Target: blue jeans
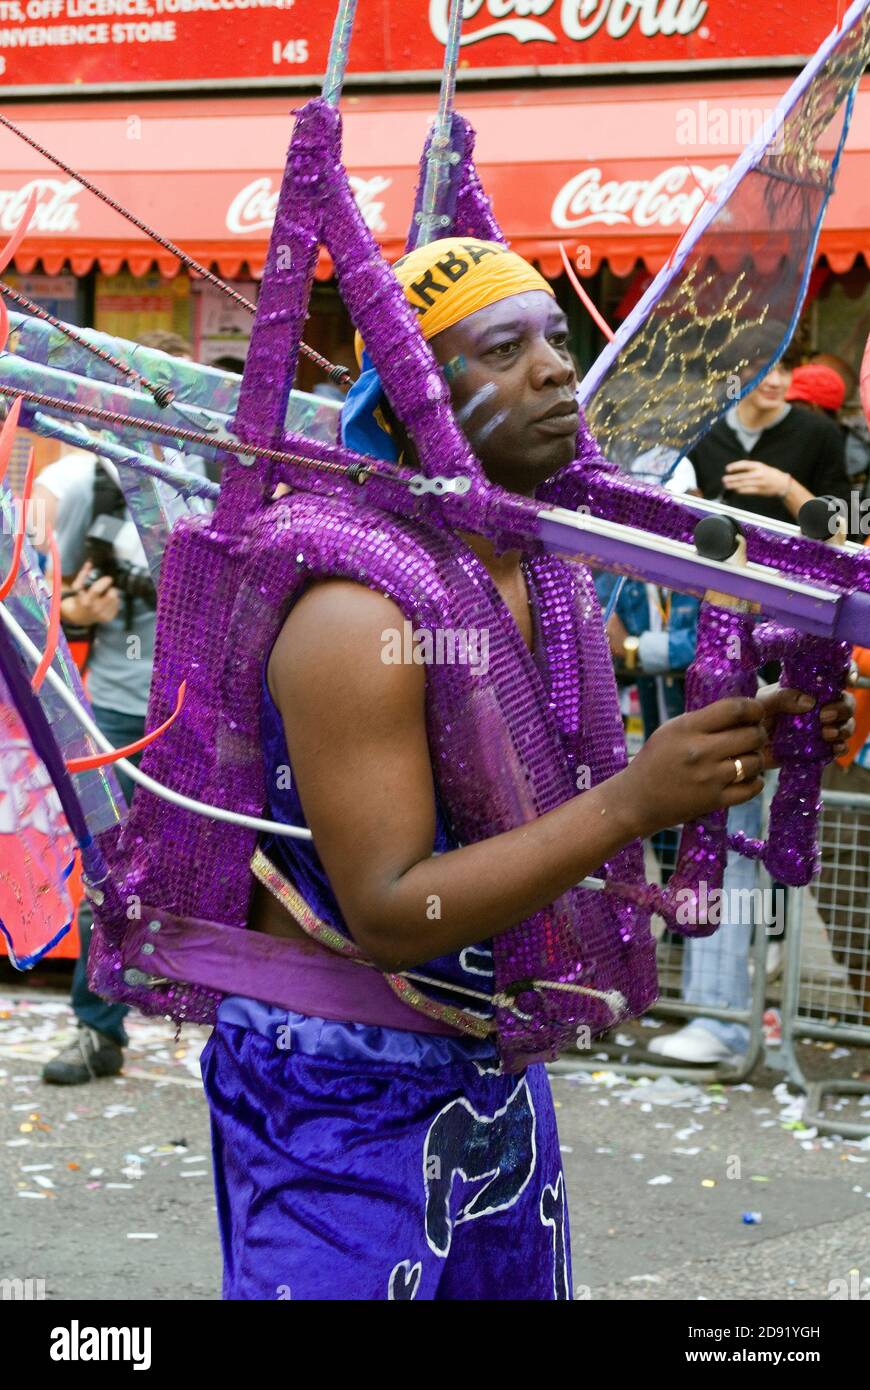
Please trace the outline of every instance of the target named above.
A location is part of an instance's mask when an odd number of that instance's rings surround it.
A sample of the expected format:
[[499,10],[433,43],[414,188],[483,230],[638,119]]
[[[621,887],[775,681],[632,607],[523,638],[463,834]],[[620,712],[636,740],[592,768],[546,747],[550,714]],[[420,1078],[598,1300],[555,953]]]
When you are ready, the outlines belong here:
[[[753,924],[748,913],[732,910],[743,901],[752,901],[740,897],[741,890],[752,890],[758,887],[759,864],[729,850],[723,882],[723,903],[720,927],[711,937],[688,939],[683,954],[683,998],[691,1004],[748,1010],[750,1001],[749,953]],[[745,1053],[749,1044],[749,1029],[744,1025],[703,1017],[692,1021],[714,1035],[734,1053]],[[762,796],[757,796],[752,801],[731,808],[728,818],[728,832],[732,834],[740,831],[757,838],[761,832]]]
[[[129,1009],[126,1005],[108,1002],[91,992],[87,978],[87,961],[93,920],[91,907],[87,898],[83,898],[79,909],[78,920],[80,940],[80,953],[74,971],[71,994],[71,1003],[78,1020],[83,1024],[109,1037],[123,1047],[128,1040],[123,1021]],[[144,735],[145,717],[126,714],[103,707],[93,706],[94,720],[103,734],[118,748],[138,740]],[[128,805],[132,797],[134,784],[124,771],[116,767],[115,772]],[[141,754],[129,760],[137,765]]]

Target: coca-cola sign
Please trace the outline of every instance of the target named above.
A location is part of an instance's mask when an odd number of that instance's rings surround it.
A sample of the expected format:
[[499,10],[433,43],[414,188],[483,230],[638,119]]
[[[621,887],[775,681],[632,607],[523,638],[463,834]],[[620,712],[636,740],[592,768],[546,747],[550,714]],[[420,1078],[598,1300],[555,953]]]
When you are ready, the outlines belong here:
[[35,233],[69,233],[79,230],[78,205],[72,200],[83,190],[76,181],[51,178],[35,178],[16,189],[0,189],[0,232],[11,233],[19,225],[33,191],[36,191],[38,200],[28,229],[28,235]]
[[[300,0],[0,0],[0,93],[42,93],[53,88],[66,95],[117,88],[125,90],[204,84],[312,87],[324,73],[337,0],[304,3]],[[810,56],[837,20],[837,0],[672,0],[465,0],[460,71],[466,75],[513,70],[537,75],[549,69],[620,72],[635,65],[673,70],[698,59],[722,65],[759,65],[773,58]],[[350,48],[347,82],[376,82],[405,72],[434,83],[441,72],[448,26],[449,0],[363,0]]]
[[611,227],[633,225],[639,228],[688,226],[707,196],[712,193],[728,172],[729,166],[724,163],[711,170],[700,166],[672,165],[647,180],[604,180],[600,167],[590,167],[578,173],[561,188],[552,203],[551,220],[555,227],[570,231],[595,225]]
[[[562,38],[581,43],[601,33],[613,39],[623,39],[634,30],[644,37],[691,35],[700,28],[708,12],[708,0],[465,0],[463,13],[466,21],[478,20],[478,24],[466,23],[460,45],[467,46],[497,37],[509,37],[522,44],[538,41],[553,44]],[[430,0],[430,26],[439,43],[446,44],[451,0]]]
[[[228,230],[237,235],[245,235],[270,230],[274,222],[279,196],[277,182],[267,175],[256,179],[244,186],[232,200],[227,210],[225,221]],[[392,185],[393,179],[377,175],[370,177],[351,175],[350,181],[357,205],[367,225],[373,232],[383,234],[389,231],[384,216],[384,202],[379,199]]]

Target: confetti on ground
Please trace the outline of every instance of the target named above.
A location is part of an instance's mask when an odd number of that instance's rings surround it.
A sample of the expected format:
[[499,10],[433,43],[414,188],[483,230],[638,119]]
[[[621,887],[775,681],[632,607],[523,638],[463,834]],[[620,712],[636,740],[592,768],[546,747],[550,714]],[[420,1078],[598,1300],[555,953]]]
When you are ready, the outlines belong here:
[[663,1174],[648,1180],[648,1185],[665,1185],[673,1183],[673,1178],[669,1175]]

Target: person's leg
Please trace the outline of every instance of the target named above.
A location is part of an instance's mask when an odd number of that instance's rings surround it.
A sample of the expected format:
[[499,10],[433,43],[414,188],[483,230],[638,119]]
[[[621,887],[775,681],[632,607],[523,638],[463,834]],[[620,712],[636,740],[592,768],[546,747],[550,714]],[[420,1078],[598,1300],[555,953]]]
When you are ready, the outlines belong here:
[[[82,1084],[96,1076],[118,1074],[123,1063],[122,1049],[129,1041],[123,1024],[129,1008],[125,1005],[104,1000],[90,990],[87,977],[87,964],[93,919],[90,903],[84,896],[78,911],[79,954],[75,964],[71,992],[71,1004],[79,1026],[79,1035],[54,1058],[47,1063],[42,1074],[45,1081],[61,1084]],[[144,717],[126,715],[104,707],[93,706],[94,719],[103,734],[118,748],[139,740],[144,732]],[[116,768],[115,772],[128,805],[134,789],[134,783],[122,769]],[[139,755],[130,760],[138,764]]]

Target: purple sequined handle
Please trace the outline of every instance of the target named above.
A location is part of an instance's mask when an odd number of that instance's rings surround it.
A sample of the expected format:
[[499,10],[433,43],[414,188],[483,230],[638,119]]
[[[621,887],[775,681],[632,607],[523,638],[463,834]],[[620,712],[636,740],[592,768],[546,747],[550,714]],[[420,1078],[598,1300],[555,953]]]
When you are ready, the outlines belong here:
[[832,759],[831,745],[822,740],[819,711],[824,705],[838,701],[846,684],[851,661],[851,648],[844,643],[814,638],[804,638],[793,642],[791,651],[783,658],[781,684],[814,696],[815,708],[806,714],[779,717],[773,740],[773,751],[781,767],[779,786],[771,807],[768,840],[763,861],[774,880],[795,887],[803,886],[811,881],[820,866],[817,838],[818,817],[821,811],[821,781],[824,768]]
[[782,660],[781,685],[813,695],[816,707],[804,715],[779,717],[771,746],[781,768],[779,784],[771,804],[767,841],[727,833],[727,811],[717,811],[683,827],[676,869],[665,888],[608,883],[613,891],[660,914],[671,929],[685,936],[712,935],[719,923],[706,921],[703,904],[717,901],[713,891],[721,889],[729,846],[748,858],[761,860],[775,881],[793,887],[805,886],[819,869],[817,837],[822,773],[833,754],[822,738],[818,711],[825,705],[839,699],[848,674],[851,653],[848,644],[811,637],[771,624],[755,626],[753,618],[738,609],[705,602],[700,611],[696,657],[686,675],[686,709],[695,711],[725,697],[755,697],[757,686],[756,670],[770,660]]
[[[717,811],[685,826],[682,832],[676,868],[666,887],[647,883],[640,886],[608,881],[608,889],[661,915],[672,930],[689,937],[710,936],[718,927],[718,921],[710,921],[706,905],[718,902],[727,856],[727,811]],[[756,693],[757,654],[752,632],[752,618],[738,607],[727,607],[706,601],[700,609],[696,655],[686,675],[686,711],[697,710],[725,697],[751,697]]]
[[[738,607],[724,607],[709,601],[701,605],[695,659],[686,673],[686,710],[691,711],[702,709],[721,698],[755,696],[757,655],[752,633],[753,619]],[[722,885],[727,856],[727,811],[717,811],[683,827],[676,870],[663,893],[659,910],[673,930],[687,936],[707,936],[717,929],[718,923],[706,920],[703,906]]]

